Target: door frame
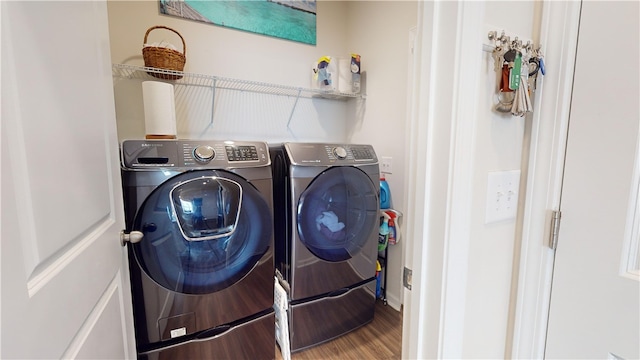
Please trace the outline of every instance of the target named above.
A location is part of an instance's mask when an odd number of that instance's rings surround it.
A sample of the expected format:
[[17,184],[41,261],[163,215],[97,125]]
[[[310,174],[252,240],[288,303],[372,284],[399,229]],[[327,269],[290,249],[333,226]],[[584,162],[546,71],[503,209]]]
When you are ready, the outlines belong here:
[[512,290],[509,326],[511,337],[508,341],[506,354],[510,354],[511,358],[544,358],[551,289],[552,274],[555,252],[548,245],[551,217],[554,210],[559,210],[571,101],[581,6],[581,1],[554,2],[550,1],[544,3],[541,25],[540,42],[543,46],[548,72],[538,85],[532,121],[526,127],[530,141],[528,161],[523,167],[527,168],[525,197],[519,208],[520,237],[514,257],[514,286]]
[[418,4],[418,29],[416,43],[415,81],[412,85],[412,104],[408,126],[409,162],[406,188],[411,190],[407,200],[407,238],[412,239],[411,252],[406,254],[406,266],[413,271],[412,290],[404,295],[403,336],[402,358],[462,358],[464,326],[471,213],[468,204],[472,189],[469,179],[474,167],[474,160],[469,151],[475,139],[475,102],[470,106],[468,99],[475,99],[481,71],[485,6],[483,2],[428,2]]

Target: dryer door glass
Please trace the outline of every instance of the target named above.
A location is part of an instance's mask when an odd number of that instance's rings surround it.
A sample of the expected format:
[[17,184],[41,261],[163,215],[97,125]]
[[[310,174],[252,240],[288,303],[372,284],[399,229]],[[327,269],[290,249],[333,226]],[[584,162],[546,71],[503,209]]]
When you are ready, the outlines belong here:
[[133,228],[144,233],[143,241],[131,245],[137,262],[149,277],[162,286],[173,291],[189,294],[204,294],[219,291],[232,285],[244,277],[257,263],[269,249],[273,233],[271,213],[266,201],[257,189],[243,178],[227,171],[203,170],[184,173],[169,179],[153,191],[138,210]]
[[298,230],[301,240],[314,255],[324,260],[335,262],[349,259],[357,254],[366,246],[376,246],[377,239],[376,234],[378,219],[379,205],[377,188],[368,175],[358,168],[346,167],[333,167],[323,172],[314,179],[301,195],[298,205]]

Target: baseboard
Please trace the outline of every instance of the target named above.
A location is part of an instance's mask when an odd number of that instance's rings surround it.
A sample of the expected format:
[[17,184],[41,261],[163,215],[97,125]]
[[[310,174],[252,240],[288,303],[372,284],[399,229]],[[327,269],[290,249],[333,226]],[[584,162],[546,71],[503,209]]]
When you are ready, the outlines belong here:
[[392,307],[393,309],[397,311],[401,311],[402,303],[400,299],[396,296],[387,296],[387,305]]

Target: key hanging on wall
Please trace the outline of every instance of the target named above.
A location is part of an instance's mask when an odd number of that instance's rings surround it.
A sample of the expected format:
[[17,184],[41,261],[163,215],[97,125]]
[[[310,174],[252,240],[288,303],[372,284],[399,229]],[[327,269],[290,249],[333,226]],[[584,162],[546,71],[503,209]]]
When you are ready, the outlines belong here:
[[513,43],[510,51],[514,51],[513,61],[509,61],[510,71],[510,78],[509,87],[515,92],[514,99],[511,110],[512,115],[522,117],[533,110],[529,94],[528,79],[529,70],[528,66],[522,66],[524,61],[527,65],[530,56],[528,52],[523,54],[523,47],[521,41],[516,37]]
[[499,112],[510,113],[514,116],[523,116],[533,111],[531,94],[535,87],[538,73],[545,74],[544,63],[542,57],[541,46],[534,50],[534,46],[529,41],[525,46],[516,36],[512,42],[509,36],[505,35],[504,30],[499,37],[497,31],[491,31],[488,35],[489,40],[493,41],[492,57],[494,61],[494,70],[500,73],[497,97],[497,103],[494,109]]

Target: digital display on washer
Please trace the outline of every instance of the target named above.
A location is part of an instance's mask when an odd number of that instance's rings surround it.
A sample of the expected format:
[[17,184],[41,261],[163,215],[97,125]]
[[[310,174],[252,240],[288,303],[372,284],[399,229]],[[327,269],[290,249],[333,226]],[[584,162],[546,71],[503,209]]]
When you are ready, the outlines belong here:
[[373,156],[369,148],[365,147],[357,148],[359,147],[353,147],[352,146],[351,151],[355,160],[372,160]]
[[257,150],[255,146],[225,146],[228,161],[232,162],[233,161],[255,161],[259,160]]

